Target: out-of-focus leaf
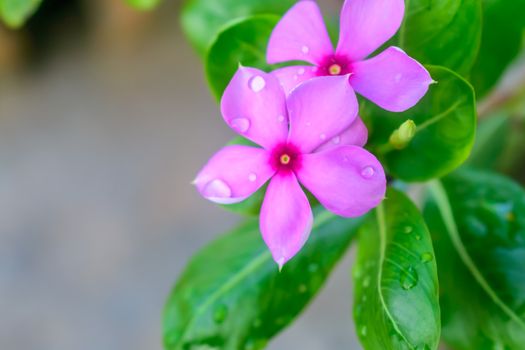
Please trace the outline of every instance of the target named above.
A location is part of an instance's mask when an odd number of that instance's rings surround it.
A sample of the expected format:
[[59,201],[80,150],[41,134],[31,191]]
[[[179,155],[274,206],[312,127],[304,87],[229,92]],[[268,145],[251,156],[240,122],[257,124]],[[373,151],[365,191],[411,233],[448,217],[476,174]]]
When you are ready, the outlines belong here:
[[475,167],[485,169],[495,169],[500,162],[507,142],[508,141],[507,136],[510,130],[510,123],[509,118],[505,113],[488,117],[479,123],[476,139],[472,152],[466,164]]
[[128,4],[140,10],[151,10],[161,2],[161,0],[125,0]]
[[304,308],[312,299],[323,284],[336,263],[347,249],[362,219],[343,219],[323,210],[317,210],[313,229],[308,242],[298,255],[286,264],[280,273],[260,235],[257,220],[253,219],[232,232],[218,239],[202,250],[192,259],[177,283],[166,305],[164,316],[164,343],[167,350],[202,348],[233,349],[262,349],[273,336],[287,326]]
[[3,20],[8,26],[13,28],[17,28],[23,25],[28,18],[34,13],[40,4],[42,0],[0,0],[0,16]]
[[498,81],[505,70],[516,57],[522,48],[522,40],[525,28],[525,0],[483,0],[483,28],[480,52],[471,74],[471,81],[476,91],[478,97],[485,95]]
[[371,215],[359,231],[358,256],[353,271],[353,276],[355,288],[354,315],[357,330],[361,343],[366,350],[411,349],[436,349],[439,343],[440,331],[440,317],[438,293],[437,269],[430,235],[420,212],[406,196],[397,190],[389,189],[385,201],[376,210],[375,216]]
[[[474,142],[476,126],[476,114],[474,92],[469,83],[453,72],[443,67],[428,66],[431,75],[438,84],[433,84],[425,97],[413,108],[403,113],[393,113],[387,112],[367,101],[361,104],[361,115],[365,117],[370,128],[371,136],[369,144],[378,154],[390,174],[404,181],[422,181],[445,175],[461,165],[469,155]],[[389,147],[389,136],[407,119],[413,120],[417,124],[416,134],[410,143],[403,149],[399,150]]]
[[289,9],[296,1],[294,0],[245,0],[241,1],[235,0],[191,0],[186,3],[182,13],[182,24],[184,32],[201,56],[205,56],[208,48],[214,40],[218,33],[224,28],[226,24],[234,20],[247,17],[253,15],[268,14],[281,15]]
[[405,0],[406,6],[406,13],[404,22],[397,36],[393,43],[401,47],[410,55],[422,63],[443,66],[453,70],[463,75],[469,72],[478,54],[481,32],[481,0]]
[[502,349],[519,350],[525,349],[525,191],[518,185],[505,177],[495,174],[463,169],[438,182],[433,182],[430,186],[430,197],[424,211],[424,215],[434,240],[440,283],[440,302],[442,314],[442,332],[444,339],[456,350]]
[[209,84],[214,95],[218,100],[240,64],[247,66],[268,70],[269,66],[266,62],[265,53],[268,40],[274,27],[280,18],[272,15],[262,15],[260,16],[253,16],[234,23],[221,32],[211,46],[206,57],[206,72]]

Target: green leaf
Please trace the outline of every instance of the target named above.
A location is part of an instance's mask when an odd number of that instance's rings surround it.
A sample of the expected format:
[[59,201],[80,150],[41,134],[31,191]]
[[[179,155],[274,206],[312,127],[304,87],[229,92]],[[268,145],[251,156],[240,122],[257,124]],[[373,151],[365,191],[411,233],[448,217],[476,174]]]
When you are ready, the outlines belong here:
[[474,167],[486,169],[495,169],[501,162],[501,157],[505,150],[508,141],[507,136],[510,130],[510,120],[507,114],[500,114],[496,115],[492,115],[480,122],[478,127],[476,139],[472,152],[466,164]]
[[3,20],[8,26],[13,28],[17,28],[23,25],[26,20],[34,13],[40,4],[42,0],[0,0],[0,16]]
[[125,0],[128,4],[140,10],[150,10],[157,6],[161,1],[162,0]]
[[517,56],[523,47],[522,43],[522,39],[525,28],[525,16],[521,15],[525,12],[525,0],[483,0],[483,28],[480,52],[471,74],[471,81],[475,88],[478,96],[483,96],[496,84],[506,69]]
[[376,210],[375,216],[370,216],[365,225],[360,229],[357,261],[353,271],[353,276],[355,288],[354,317],[359,338],[365,350],[412,349],[437,349],[440,333],[437,269],[430,235],[421,215],[413,203],[403,193],[389,188],[387,198]]
[[269,66],[266,62],[265,54],[268,41],[272,31],[279,19],[279,17],[271,15],[262,15],[242,19],[225,28],[217,37],[209,49],[206,59],[206,73],[212,92],[218,100],[240,64],[247,66],[268,70]]
[[[426,96],[413,108],[403,113],[391,113],[383,110],[367,101],[361,104],[361,114],[366,119],[371,132],[369,146],[377,152],[390,174],[405,181],[422,181],[447,174],[463,163],[469,155],[474,142],[476,126],[476,109],[473,89],[466,81],[452,71],[442,67],[428,66],[431,75],[438,83],[431,86]],[[406,148],[399,150],[393,148],[389,143],[390,136],[406,119],[412,119],[417,125],[416,134]]]
[[439,273],[443,337],[453,348],[459,350],[504,349],[520,350],[525,349],[525,192],[519,185],[501,175],[464,169],[444,179],[442,183],[435,181],[430,186],[431,197],[426,205],[424,214],[433,236]]
[[183,29],[190,41],[197,50],[201,56],[204,56],[217,34],[231,21],[253,15],[266,14],[282,15],[286,11],[295,3],[295,0],[245,0],[241,1],[235,0],[191,0],[186,3],[182,13],[182,23]]
[[277,333],[287,326],[305,307],[323,284],[336,263],[347,249],[351,240],[354,236],[361,219],[343,219],[323,210],[317,210],[313,229],[308,242],[298,255],[288,262],[280,273],[261,237],[259,232],[257,219],[253,219],[232,232],[218,239],[202,250],[192,259],[180,278],[167,302],[164,315],[164,343],[167,350],[198,348],[243,349],[261,349]]
[[443,66],[458,72],[464,75],[469,72],[478,54],[481,32],[481,0],[405,0],[406,6],[406,16],[397,38],[397,44],[410,55],[422,63]]

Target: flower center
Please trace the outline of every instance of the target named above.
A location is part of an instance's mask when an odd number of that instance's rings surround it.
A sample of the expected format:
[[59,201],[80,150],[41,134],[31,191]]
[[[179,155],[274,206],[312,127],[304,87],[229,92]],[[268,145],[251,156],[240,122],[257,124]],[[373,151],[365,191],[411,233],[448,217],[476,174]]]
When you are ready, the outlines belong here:
[[335,63],[330,66],[329,65],[328,71],[330,75],[339,75],[341,73],[342,69],[340,65],[336,63]]
[[277,171],[293,171],[297,170],[300,166],[301,162],[300,152],[294,145],[288,144],[281,144],[272,149],[271,163],[272,167]]
[[282,154],[280,157],[280,163],[283,165],[288,165],[290,163],[291,159],[291,157],[287,154]]

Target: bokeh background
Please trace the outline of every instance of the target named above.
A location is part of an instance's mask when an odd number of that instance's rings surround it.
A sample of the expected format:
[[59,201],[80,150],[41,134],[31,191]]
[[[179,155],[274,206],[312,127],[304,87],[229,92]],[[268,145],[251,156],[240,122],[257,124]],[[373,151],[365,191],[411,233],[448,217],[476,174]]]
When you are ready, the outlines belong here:
[[[120,0],[47,0],[21,31],[11,31],[0,25],[0,350],[148,350],[161,349],[161,316],[164,303],[172,285],[192,254],[213,238],[235,225],[238,217],[200,198],[190,184],[195,174],[213,152],[234,136],[221,120],[218,108],[205,83],[202,63],[184,39],[179,25],[180,1],[166,1],[152,13],[140,13],[129,8]],[[349,270],[353,257],[353,251],[339,266],[322,292],[301,318],[269,345],[268,349],[358,349],[351,319],[351,292]],[[336,14],[340,1],[326,0],[320,3],[326,13]]]

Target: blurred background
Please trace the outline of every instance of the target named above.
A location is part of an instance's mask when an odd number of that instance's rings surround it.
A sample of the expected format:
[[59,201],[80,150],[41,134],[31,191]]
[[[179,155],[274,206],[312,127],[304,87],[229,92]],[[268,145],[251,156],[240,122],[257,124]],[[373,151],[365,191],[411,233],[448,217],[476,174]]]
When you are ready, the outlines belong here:
[[[236,224],[238,217],[200,198],[190,184],[195,174],[213,152],[234,136],[221,120],[218,108],[205,83],[202,64],[183,37],[179,25],[180,1],[166,1],[153,12],[143,13],[130,9],[120,0],[47,0],[21,31],[12,31],[0,25],[0,349],[33,350],[146,350],[161,349],[161,316],[164,303],[174,282],[190,256],[214,237]],[[358,348],[351,320],[351,288],[348,276],[352,253],[340,265],[322,292],[301,318],[269,345],[268,349],[325,349]],[[340,4],[335,0],[325,0],[320,3],[324,10],[335,14]]]

